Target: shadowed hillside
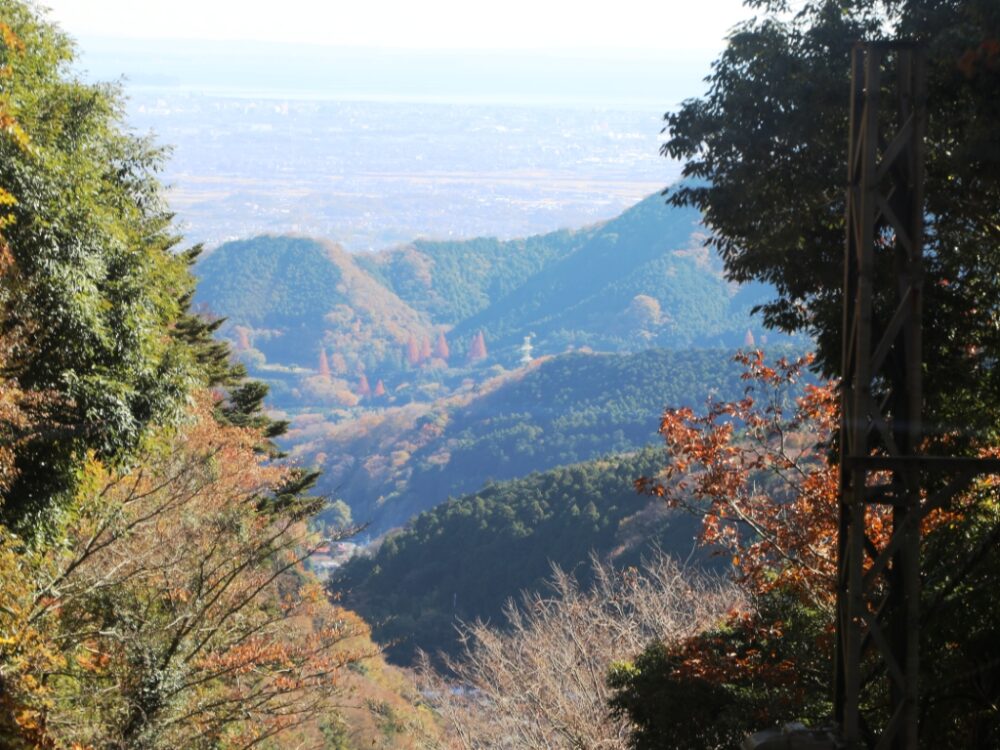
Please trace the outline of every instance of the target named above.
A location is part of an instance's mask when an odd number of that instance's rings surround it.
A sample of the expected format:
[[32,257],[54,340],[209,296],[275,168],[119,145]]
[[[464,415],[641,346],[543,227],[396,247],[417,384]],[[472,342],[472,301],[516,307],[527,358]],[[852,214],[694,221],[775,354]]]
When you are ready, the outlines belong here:
[[712,350],[688,351],[651,350],[629,355],[575,353],[535,362],[531,367],[495,378],[482,386],[429,403],[416,403],[369,412],[354,420],[331,423],[311,414],[294,419],[289,435],[295,456],[305,463],[323,467],[322,489],[349,503],[355,521],[372,523],[372,532],[381,533],[452,496],[477,490],[490,480],[503,480],[616,452],[635,450],[657,440],[659,417],[665,404],[699,406],[709,398],[737,398],[743,393],[742,368],[731,360],[730,351]]
[[692,553],[697,523],[690,515],[668,512],[660,502],[636,495],[632,482],[637,476],[655,471],[662,463],[662,448],[650,448],[634,454],[613,456],[533,474],[518,480],[490,484],[474,494],[451,500],[415,518],[405,530],[389,536],[372,556],[355,558],[344,567],[332,582],[333,589],[344,592],[346,602],[373,624],[375,639],[390,644],[388,654],[398,662],[410,662],[416,648],[455,653],[459,645],[455,624],[478,619],[500,621],[504,602],[526,590],[538,590],[551,573],[553,564],[575,572],[583,584],[592,570],[586,560],[592,552],[621,566],[637,564],[653,544],[684,558]]

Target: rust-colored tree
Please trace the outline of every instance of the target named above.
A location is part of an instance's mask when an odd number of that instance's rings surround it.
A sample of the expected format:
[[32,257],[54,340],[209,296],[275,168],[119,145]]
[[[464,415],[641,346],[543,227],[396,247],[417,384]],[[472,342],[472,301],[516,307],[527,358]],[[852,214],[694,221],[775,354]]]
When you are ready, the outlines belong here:
[[[702,415],[689,408],[667,409],[660,424],[670,462],[659,476],[638,479],[636,488],[701,517],[701,542],[732,559],[732,570],[751,606],[732,613],[718,626],[676,645],[652,644],[633,663],[623,665],[610,676],[616,692],[612,707],[635,722],[634,747],[640,750],[735,745],[747,731],[797,718],[821,722],[831,714],[829,680],[832,669],[838,526],[838,475],[831,448],[839,417],[836,383],[801,382],[812,357],[766,365],[761,351],[740,353],[748,386],[742,400],[710,404]],[[934,544],[948,545],[964,535],[964,499],[949,510],[930,513],[923,528]],[[867,509],[870,542],[880,549],[887,541],[892,521],[890,512],[874,506]],[[680,707],[675,715],[663,708],[666,699]]]
[[382,379],[378,379],[372,394],[374,397],[378,398],[386,395],[386,388]]
[[406,362],[412,367],[417,367],[420,363],[420,351],[416,339],[412,336],[410,336],[406,345],[405,350]]
[[470,345],[468,356],[469,362],[481,361],[487,357],[487,349],[483,332],[479,331],[473,338]]
[[739,354],[748,384],[742,400],[710,403],[702,415],[689,408],[666,409],[659,428],[667,447],[668,465],[659,476],[639,478],[636,488],[701,517],[700,542],[731,560],[731,570],[746,595],[747,606],[734,610],[720,623],[677,644],[651,643],[634,661],[617,666],[609,676],[616,693],[610,704],[617,715],[630,717],[634,726],[632,745],[636,748],[724,747],[737,744],[748,729],[797,718],[821,719],[829,710],[826,687],[831,669],[833,608],[835,599],[838,473],[829,460],[829,445],[839,420],[834,383],[801,383],[809,357],[767,365],[760,351]]
[[728,553],[742,582],[760,593],[790,584],[801,588],[815,605],[832,608],[835,574],[838,487],[836,469],[829,461],[829,445],[839,420],[834,383],[805,383],[794,396],[793,388],[801,381],[811,356],[791,361],[781,359],[773,366],[766,365],[761,351],[738,354],[746,369],[742,377],[749,383],[742,400],[711,403],[705,414],[697,415],[690,407],[666,409],[660,424],[670,463],[659,477],[643,477],[636,481],[638,491],[662,497],[673,507],[681,507],[702,517],[701,542]]
[[331,371],[325,348],[321,347],[319,355],[318,366],[318,373],[320,377],[327,379],[331,378]]
[[364,397],[368,397],[372,395],[372,390],[368,380],[365,374],[362,372],[359,376],[356,391],[357,395]]
[[84,479],[73,509],[58,532],[69,542],[60,550],[30,548],[5,537],[0,565],[20,572],[3,586],[0,657],[8,718],[26,747],[126,747],[177,748],[256,747],[281,734],[292,732],[321,715],[334,716],[344,668],[373,653],[363,642],[368,630],[354,615],[329,604],[319,584],[300,565],[314,546],[301,509],[281,497],[292,475],[259,452],[261,436],[258,430],[221,425],[215,418],[216,404],[202,393],[188,423],[175,433],[167,430],[151,442],[138,469],[122,474],[92,460],[83,468]]
[[426,362],[431,358],[433,351],[429,337],[424,337],[422,340],[420,352],[420,358],[422,362]]
[[447,362],[450,356],[450,349],[443,331],[439,333],[434,350],[434,356],[446,362]]

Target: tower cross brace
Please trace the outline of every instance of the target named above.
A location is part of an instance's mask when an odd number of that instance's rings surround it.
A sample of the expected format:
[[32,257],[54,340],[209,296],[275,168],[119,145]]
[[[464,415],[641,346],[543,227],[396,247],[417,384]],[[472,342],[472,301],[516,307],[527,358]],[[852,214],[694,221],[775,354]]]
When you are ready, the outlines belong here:
[[[847,179],[840,450],[840,484],[834,713],[847,747],[912,750],[918,747],[921,521],[969,485],[976,474],[1000,472],[1000,460],[922,455],[922,339],[924,211],[924,138],[928,122],[924,50],[915,44],[899,43],[860,43],[853,48]],[[878,537],[873,526],[890,518],[888,533]]]

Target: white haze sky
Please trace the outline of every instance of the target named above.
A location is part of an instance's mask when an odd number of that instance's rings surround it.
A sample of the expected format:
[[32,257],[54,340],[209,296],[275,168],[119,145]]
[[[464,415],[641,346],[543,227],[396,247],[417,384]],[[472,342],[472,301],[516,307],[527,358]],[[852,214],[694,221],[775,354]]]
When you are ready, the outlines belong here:
[[490,50],[575,51],[650,53],[693,51],[718,52],[725,34],[735,23],[752,14],[737,0],[529,0],[42,0],[61,27],[76,38],[135,39],[248,40],[358,47],[377,47],[422,50]]

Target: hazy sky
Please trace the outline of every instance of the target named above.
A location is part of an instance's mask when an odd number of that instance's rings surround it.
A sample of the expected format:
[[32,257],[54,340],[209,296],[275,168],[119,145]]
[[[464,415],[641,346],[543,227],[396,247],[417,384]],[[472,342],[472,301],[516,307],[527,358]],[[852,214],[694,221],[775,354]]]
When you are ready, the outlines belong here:
[[51,17],[74,37],[263,40],[317,44],[424,49],[619,50],[643,52],[720,49],[724,35],[731,26],[750,14],[738,0],[619,0],[612,2],[583,2],[576,0],[249,0],[41,0],[51,11]]

